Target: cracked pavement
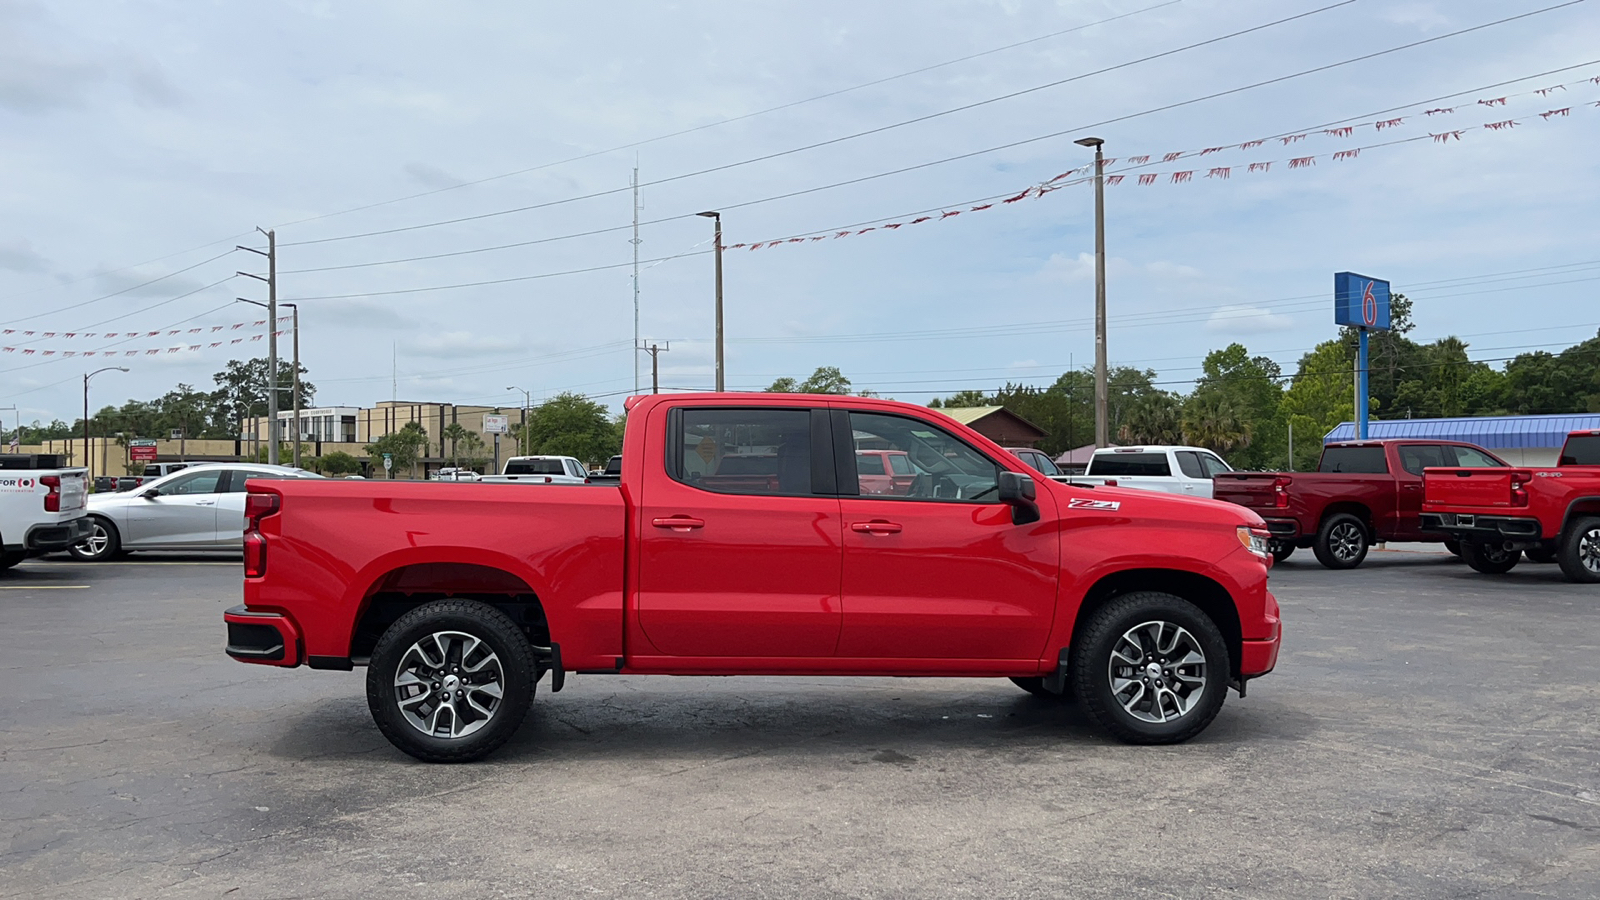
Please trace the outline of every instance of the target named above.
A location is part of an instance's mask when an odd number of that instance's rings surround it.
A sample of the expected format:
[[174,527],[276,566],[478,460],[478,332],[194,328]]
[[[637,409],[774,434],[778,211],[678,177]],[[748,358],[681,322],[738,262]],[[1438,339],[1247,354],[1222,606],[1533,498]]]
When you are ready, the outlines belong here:
[[365,711],[363,674],[244,667],[223,657],[220,613],[239,597],[239,567],[181,555],[97,566],[48,558],[0,575],[7,586],[89,583],[92,589],[0,592],[0,727],[0,898],[191,898],[601,896],[668,898],[739,897],[1600,897],[1600,653],[1600,589],[1563,583],[1555,566],[1524,564],[1503,578],[1479,576],[1442,554],[1379,552],[1355,572],[1328,572],[1300,555],[1273,571],[1287,629],[1280,669],[1229,702],[1209,731],[1184,747],[1136,748],[1111,743],[1074,708],[1044,705],[1001,680],[571,677],[559,696],[541,690],[519,735],[488,762],[427,767],[388,747]]

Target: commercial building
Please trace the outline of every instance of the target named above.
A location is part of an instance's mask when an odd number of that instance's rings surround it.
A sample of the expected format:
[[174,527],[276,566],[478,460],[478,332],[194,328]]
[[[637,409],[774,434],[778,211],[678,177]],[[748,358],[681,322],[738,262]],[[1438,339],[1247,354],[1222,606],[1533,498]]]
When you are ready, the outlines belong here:
[[[1389,420],[1369,422],[1368,436],[1372,439],[1424,439],[1462,441],[1484,447],[1514,466],[1549,467],[1556,465],[1561,447],[1567,435],[1573,431],[1600,429],[1600,413]],[[1343,422],[1325,435],[1325,443],[1356,440],[1354,423]]]

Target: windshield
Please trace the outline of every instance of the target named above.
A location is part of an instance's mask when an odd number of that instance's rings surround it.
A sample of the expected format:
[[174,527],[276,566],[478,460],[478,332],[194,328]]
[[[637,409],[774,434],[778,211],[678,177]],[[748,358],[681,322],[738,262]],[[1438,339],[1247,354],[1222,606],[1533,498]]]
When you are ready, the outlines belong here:
[[565,470],[562,460],[556,459],[529,459],[525,460],[509,460],[503,473],[507,475],[565,475],[570,474]]

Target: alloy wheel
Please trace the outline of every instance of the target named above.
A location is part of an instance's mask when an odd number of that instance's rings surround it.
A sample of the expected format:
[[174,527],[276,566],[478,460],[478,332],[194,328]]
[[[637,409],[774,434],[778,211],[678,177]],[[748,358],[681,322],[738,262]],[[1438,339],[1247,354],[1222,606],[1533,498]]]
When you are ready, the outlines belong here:
[[96,522],[93,526],[91,536],[78,546],[90,555],[97,558],[104,554],[109,544],[109,536],[103,524]]
[[458,631],[439,631],[424,636],[407,650],[396,670],[393,686],[398,707],[406,721],[419,732],[435,738],[461,738],[472,734],[486,725],[501,708],[506,677],[501,661],[486,642],[473,635]]
[[1600,527],[1587,530],[1580,539],[1578,547],[1578,559],[1585,569],[1596,574],[1600,574]]
[[1112,694],[1128,714],[1144,722],[1165,723],[1181,717],[1194,708],[1205,692],[1207,659],[1200,643],[1188,630],[1172,622],[1148,621],[1129,629],[1121,636],[1111,654],[1109,672]]
[[1347,522],[1336,525],[1329,533],[1329,547],[1335,557],[1343,562],[1347,562],[1356,558],[1360,555],[1364,537],[1359,527],[1352,523]]

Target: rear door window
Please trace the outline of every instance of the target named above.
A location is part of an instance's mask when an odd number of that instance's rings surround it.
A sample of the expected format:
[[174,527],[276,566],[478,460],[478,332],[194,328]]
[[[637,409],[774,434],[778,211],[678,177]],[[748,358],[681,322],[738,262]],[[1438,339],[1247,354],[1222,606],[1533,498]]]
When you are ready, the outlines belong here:
[[1176,454],[1181,471],[1186,477],[1199,479],[1204,477],[1199,453],[1191,451],[1177,451]]
[[689,407],[682,410],[668,461],[669,472],[674,479],[703,490],[733,494],[804,495],[812,494],[812,415],[810,409],[740,409]]
[[1350,474],[1386,474],[1388,470],[1384,448],[1380,446],[1366,447],[1326,447],[1317,471]]
[[1442,467],[1450,465],[1445,456],[1445,448],[1439,445],[1403,445],[1397,449],[1403,467],[1408,473],[1421,477],[1424,469],[1430,467]]
[[1088,474],[1095,476],[1170,476],[1171,472],[1166,453],[1134,453],[1114,452],[1094,456],[1091,461]]

